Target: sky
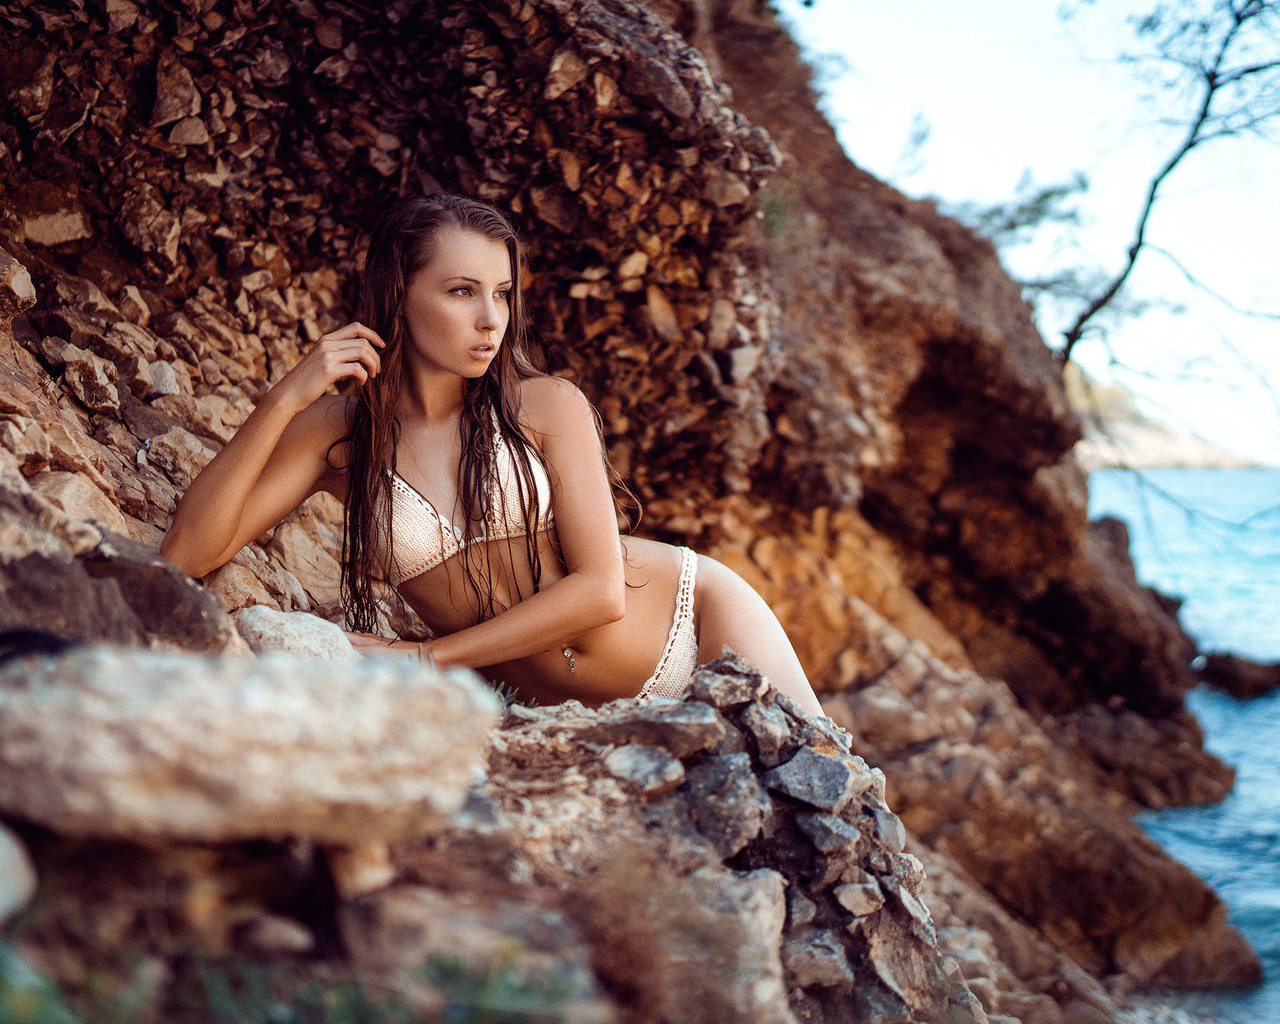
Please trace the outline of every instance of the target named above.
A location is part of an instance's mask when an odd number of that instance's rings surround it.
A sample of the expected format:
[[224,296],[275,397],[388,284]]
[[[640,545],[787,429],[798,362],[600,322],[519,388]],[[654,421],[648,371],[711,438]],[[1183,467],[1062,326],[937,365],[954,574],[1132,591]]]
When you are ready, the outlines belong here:
[[[1033,277],[1065,262],[1081,262],[1119,271],[1132,238],[1146,187],[1180,137],[1166,122],[1184,109],[1172,95],[1151,92],[1133,66],[1115,59],[1133,40],[1126,18],[1152,6],[1131,0],[1074,3],[1072,17],[1061,17],[1059,0],[812,0],[775,0],[775,5],[819,72],[822,104],[851,160],[911,196],[992,203],[1010,200],[1025,172],[1041,185],[1062,182],[1083,171],[1091,184],[1078,203],[1082,223],[1074,241],[1053,232],[1002,256],[1014,276]],[[1241,316],[1207,293],[1187,287],[1182,271],[1153,249],[1141,256],[1130,282],[1131,296],[1153,304],[1146,313],[1108,325],[1105,338],[1082,339],[1073,355],[1093,378],[1126,386],[1147,414],[1268,465],[1280,463],[1280,167],[1280,124],[1270,140],[1253,135],[1215,141],[1191,153],[1167,180],[1148,228],[1148,241],[1174,255],[1189,272],[1236,307],[1272,313],[1276,319]],[[923,122],[930,131],[913,153],[912,134]],[[1050,337],[1063,325],[1042,317],[1041,333]]]

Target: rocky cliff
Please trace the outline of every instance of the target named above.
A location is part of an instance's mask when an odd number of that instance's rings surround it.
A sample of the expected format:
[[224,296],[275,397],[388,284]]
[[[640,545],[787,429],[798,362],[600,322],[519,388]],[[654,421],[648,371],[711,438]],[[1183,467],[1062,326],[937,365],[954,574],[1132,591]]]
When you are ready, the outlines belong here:
[[[1069,452],[1081,432],[1054,364],[990,246],[925,204],[907,200],[849,163],[816,109],[806,67],[764,3],[756,0],[483,0],[474,4],[107,0],[56,5],[10,0],[0,6],[8,59],[0,70],[0,435],[5,452],[0,624],[92,641],[230,654],[244,647],[228,615],[252,605],[337,616],[338,510],[314,500],[195,589],[153,554],[179,492],[307,345],[352,310],[366,225],[389,198],[439,186],[480,195],[514,210],[529,242],[529,301],[546,368],[575,378],[599,406],[612,458],[646,506],[640,531],[706,549],[743,573],[778,611],[831,715],[852,734],[852,752],[886,772],[886,802],[901,818],[929,878],[903,875],[898,886],[933,909],[934,937],[904,897],[884,935],[917,935],[937,968],[900,1011],[922,1020],[959,998],[943,963],[957,962],[988,1013],[1053,1022],[1115,1012],[1097,985],[1242,983],[1258,965],[1209,890],[1149,844],[1129,818],[1138,807],[1219,800],[1232,781],[1182,706],[1194,652],[1167,602],[1137,585],[1121,538],[1086,523],[1084,476]],[[744,879],[744,927],[770,936],[760,953],[774,1013],[845,1020],[829,986],[867,993],[877,938],[813,937],[858,915],[790,860],[837,841],[787,826],[781,841],[761,826],[745,848],[670,862],[694,903],[704,868]],[[609,754],[601,740],[511,786],[490,777],[488,798],[520,813],[512,844],[569,842],[533,827],[528,793],[542,793],[539,815],[568,814],[556,795],[595,785],[598,756],[653,761],[695,825],[720,790],[773,770],[755,732],[743,750],[716,743],[674,755],[685,776],[654,755]],[[678,1019],[677,1007],[618,966],[635,957],[608,915],[608,880],[577,917],[594,985],[652,1019]],[[668,854],[652,836],[639,856],[657,878]],[[627,801],[604,800],[592,814],[644,815]],[[723,761],[701,789],[694,767],[749,753],[749,763]],[[545,711],[520,728],[557,730],[561,712]],[[518,899],[556,902],[525,874]],[[501,766],[512,741],[494,736],[488,762]],[[490,881],[440,882],[455,895]],[[797,933],[819,946],[786,953]],[[430,887],[438,857],[414,878]]]

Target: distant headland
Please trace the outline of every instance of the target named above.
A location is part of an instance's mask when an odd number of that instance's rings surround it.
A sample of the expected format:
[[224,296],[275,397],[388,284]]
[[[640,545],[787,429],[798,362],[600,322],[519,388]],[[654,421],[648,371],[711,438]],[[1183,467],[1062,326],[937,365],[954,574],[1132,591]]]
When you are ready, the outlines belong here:
[[1091,379],[1076,364],[1070,363],[1064,375],[1068,401],[1082,419],[1083,436],[1074,449],[1077,460],[1086,472],[1107,468],[1126,468],[1139,470],[1169,468],[1205,468],[1232,469],[1257,467],[1259,463],[1235,452],[1219,447],[1193,435],[1181,432],[1158,420],[1149,418],[1138,410],[1132,393],[1119,384],[1101,384]]

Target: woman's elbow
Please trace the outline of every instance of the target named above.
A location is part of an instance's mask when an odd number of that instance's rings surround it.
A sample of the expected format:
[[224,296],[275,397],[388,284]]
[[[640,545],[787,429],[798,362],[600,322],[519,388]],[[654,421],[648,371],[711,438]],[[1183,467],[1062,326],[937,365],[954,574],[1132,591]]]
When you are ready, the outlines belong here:
[[626,589],[625,580],[619,580],[616,584],[612,583],[603,588],[598,606],[602,624],[606,624],[619,621],[626,615]]

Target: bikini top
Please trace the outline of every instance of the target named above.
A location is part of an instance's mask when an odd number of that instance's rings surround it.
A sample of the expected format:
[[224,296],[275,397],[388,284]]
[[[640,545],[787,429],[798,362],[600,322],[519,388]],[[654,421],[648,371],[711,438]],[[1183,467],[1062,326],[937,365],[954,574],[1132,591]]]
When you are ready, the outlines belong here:
[[[483,533],[464,540],[463,531],[449,522],[430,501],[396,473],[390,479],[392,538],[389,581],[396,587],[459,554],[464,547],[477,543],[523,537],[526,531],[525,514],[518,485],[515,460],[505,439],[500,434],[495,437],[496,482],[486,499],[485,527]],[[538,520],[535,532],[545,532],[553,527],[550,484],[545,468],[532,456],[530,462],[537,495]]]

